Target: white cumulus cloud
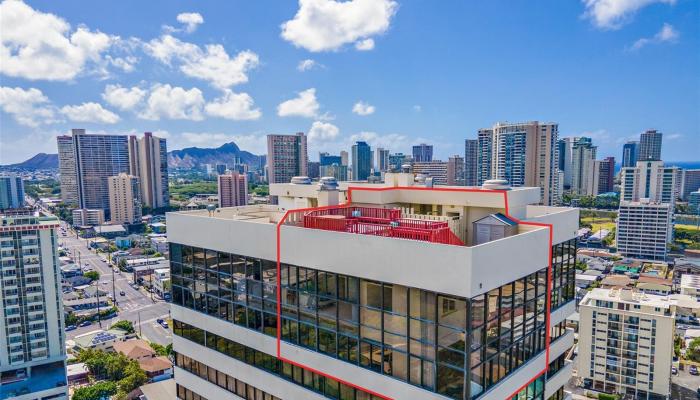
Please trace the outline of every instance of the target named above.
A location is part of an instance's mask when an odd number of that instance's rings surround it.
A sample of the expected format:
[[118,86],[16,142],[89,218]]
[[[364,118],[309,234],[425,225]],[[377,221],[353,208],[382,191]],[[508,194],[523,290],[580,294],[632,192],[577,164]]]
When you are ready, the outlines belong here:
[[675,4],[676,0],[582,0],[585,7],[584,16],[590,19],[596,27],[606,29],[618,29],[628,22],[637,11],[654,3]]
[[192,33],[197,29],[198,25],[203,23],[204,21],[203,17],[198,13],[181,13],[177,15],[177,21],[185,25],[185,31],[188,33]]
[[213,86],[220,89],[225,89],[248,81],[248,71],[255,68],[259,65],[259,58],[257,54],[249,50],[240,51],[232,59],[221,44],[206,45],[204,49],[195,44],[181,41],[169,34],[165,34],[146,43],[144,47],[147,54],[161,62],[170,65],[177,63],[184,74],[190,77],[207,81]]
[[302,72],[310,70],[321,67],[321,64],[318,63],[312,59],[305,59],[301,61],[300,61],[297,66],[297,70],[298,70]]
[[160,120],[161,118],[174,119],[191,120],[198,121],[203,119],[202,113],[202,109],[205,103],[201,90],[197,88],[193,88],[188,90],[181,87],[173,87],[168,84],[157,84],[152,87],[144,108],[138,115],[140,118],[150,120]]
[[332,0],[299,0],[299,8],[293,19],[285,22],[281,25],[281,37],[297,47],[301,47],[313,52],[329,51],[336,50],[349,43],[358,42],[359,50],[367,50],[374,47],[373,41],[365,43],[371,36],[384,33],[389,28],[391,20],[396,12],[398,5],[394,0],[354,0],[341,2]]
[[72,79],[85,70],[88,63],[95,65],[97,69],[103,69],[103,56],[111,46],[120,40],[118,36],[111,36],[98,31],[91,31],[87,26],[79,26],[74,32],[66,21],[54,14],[39,12],[23,2],[7,0],[0,3],[0,24],[2,31],[0,38],[0,73],[10,76],[34,80],[67,81]]
[[368,51],[374,49],[375,43],[373,39],[372,38],[368,38],[357,42],[355,44],[355,48],[360,51]]
[[62,107],[60,111],[64,115],[70,120],[76,122],[88,122],[106,124],[113,124],[119,121],[120,117],[116,114],[103,108],[99,103],[91,102],[87,102],[80,105],[70,105]]
[[298,97],[280,103],[277,108],[277,114],[282,117],[297,116],[311,118],[316,116],[320,107],[315,94],[315,88],[311,88],[298,93]]
[[374,113],[375,111],[375,107],[367,103],[362,101],[358,101],[358,102],[354,104],[352,111],[354,113],[361,116],[366,116]]
[[634,42],[630,48],[630,50],[635,51],[640,49],[650,44],[655,44],[668,42],[672,43],[677,41],[680,35],[678,31],[674,29],[672,25],[665,23],[662,27],[660,31],[656,33],[653,37],[647,38],[641,38]]
[[332,141],[338,138],[339,132],[339,128],[331,123],[319,121],[315,121],[309,130],[308,135],[308,140],[313,143],[324,142]]
[[259,108],[254,108],[254,100],[248,93],[235,93],[230,90],[226,90],[223,96],[207,104],[205,108],[207,115],[234,120],[257,120],[263,115]]
[[55,108],[51,105],[49,100],[40,90],[35,88],[25,89],[18,87],[13,88],[9,87],[0,87],[0,107],[4,112],[13,116],[16,121],[20,124],[31,127],[36,127],[42,124],[47,124],[57,122]]
[[121,110],[130,110],[134,108],[139,104],[140,104],[147,94],[146,90],[139,87],[130,87],[132,88],[123,87],[117,84],[110,84],[105,87],[102,97],[107,103]]

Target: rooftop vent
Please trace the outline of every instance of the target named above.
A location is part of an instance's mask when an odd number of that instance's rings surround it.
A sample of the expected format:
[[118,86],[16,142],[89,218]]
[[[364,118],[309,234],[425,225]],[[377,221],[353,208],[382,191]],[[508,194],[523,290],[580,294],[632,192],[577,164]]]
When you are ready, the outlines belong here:
[[313,182],[310,180],[312,179],[307,176],[294,176],[296,177],[292,177],[291,182],[293,184],[305,185],[309,185]]
[[482,184],[482,188],[484,189],[497,190],[510,190],[511,188],[509,185],[507,180],[499,179],[490,179],[492,180],[487,180]]
[[319,184],[320,190],[337,190],[338,188],[338,183],[335,177],[321,177],[319,180]]

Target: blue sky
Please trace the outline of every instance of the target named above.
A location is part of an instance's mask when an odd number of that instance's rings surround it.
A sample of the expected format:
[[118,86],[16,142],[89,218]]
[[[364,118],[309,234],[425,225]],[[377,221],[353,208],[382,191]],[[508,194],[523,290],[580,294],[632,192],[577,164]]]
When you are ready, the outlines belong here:
[[363,139],[396,152],[410,152],[410,145],[423,142],[435,143],[436,158],[463,153],[463,139],[475,137],[477,129],[502,121],[542,120],[559,122],[560,136],[589,135],[599,147],[598,155],[620,157],[622,143],[651,128],[664,132],[663,158],[670,161],[700,160],[700,2],[693,0],[473,1],[420,1],[358,0],[341,4],[328,0],[232,2],[208,1],[121,1],[117,2],[47,1],[18,2],[7,0],[0,5],[2,39],[0,71],[0,164],[18,162],[38,152],[56,152],[55,136],[78,126],[92,132],[129,133],[153,131],[168,138],[170,150],[189,146],[214,147],[233,139],[246,151],[265,153],[265,134],[304,131],[310,135],[310,157],[317,160],[317,152],[348,150],[352,140]]

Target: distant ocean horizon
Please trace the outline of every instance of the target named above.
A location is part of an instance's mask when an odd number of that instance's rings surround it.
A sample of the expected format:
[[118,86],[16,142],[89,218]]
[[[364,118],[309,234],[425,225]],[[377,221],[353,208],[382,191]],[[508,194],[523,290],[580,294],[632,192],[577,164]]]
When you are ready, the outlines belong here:
[[[700,169],[700,161],[665,161],[664,164],[668,166],[675,166],[679,167],[683,169]],[[621,165],[620,163],[616,163],[615,168],[616,174],[621,169]]]

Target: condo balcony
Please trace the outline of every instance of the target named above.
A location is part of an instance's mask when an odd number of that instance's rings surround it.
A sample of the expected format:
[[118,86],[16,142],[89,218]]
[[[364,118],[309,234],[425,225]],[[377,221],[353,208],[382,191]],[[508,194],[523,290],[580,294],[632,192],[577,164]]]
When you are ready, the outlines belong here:
[[307,211],[300,211],[292,212],[288,217],[287,225],[300,226],[306,228],[395,238],[463,246],[464,242],[451,230],[448,221],[425,220],[413,218],[402,218],[401,208],[387,208],[344,206],[339,207]]

